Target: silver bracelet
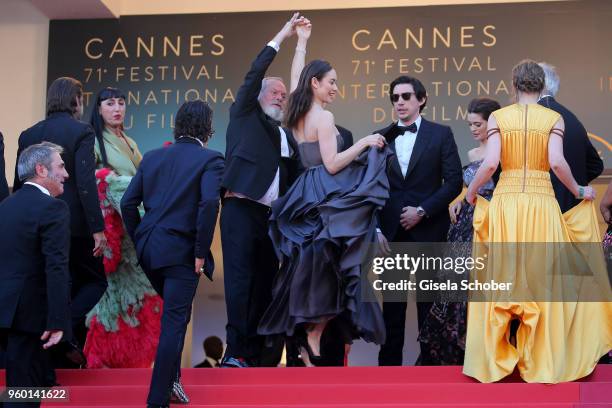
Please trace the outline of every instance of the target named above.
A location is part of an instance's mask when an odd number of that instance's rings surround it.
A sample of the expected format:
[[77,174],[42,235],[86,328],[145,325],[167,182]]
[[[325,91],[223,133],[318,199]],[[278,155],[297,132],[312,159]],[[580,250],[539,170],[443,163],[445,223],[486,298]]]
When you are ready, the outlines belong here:
[[297,48],[296,47],[295,52],[301,52],[306,53],[306,49],[301,49]]

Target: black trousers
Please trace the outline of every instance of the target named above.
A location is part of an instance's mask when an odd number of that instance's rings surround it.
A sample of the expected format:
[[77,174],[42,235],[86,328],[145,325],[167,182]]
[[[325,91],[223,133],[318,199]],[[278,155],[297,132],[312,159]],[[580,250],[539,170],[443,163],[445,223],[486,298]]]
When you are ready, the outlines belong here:
[[164,300],[160,335],[147,403],[154,405],[168,405],[173,382],[180,376],[180,366],[186,331],[190,320],[193,300],[198,286],[199,278],[195,273],[194,267],[182,266],[172,266],[145,272],[153,287]]
[[271,301],[271,293],[273,280],[279,268],[279,262],[268,234],[268,224],[270,211],[268,207],[247,199],[233,198],[225,198],[221,213],[221,235],[223,255],[225,295],[228,322],[226,327],[227,357],[238,357],[247,359],[251,365],[266,366],[276,366],[280,360],[283,345],[277,342],[267,346],[264,337],[257,334],[257,327],[262,316]]
[[[403,361],[403,350],[405,338],[405,328],[407,301],[395,301],[393,302],[385,301],[383,296],[383,315],[386,331],[386,340],[385,344],[381,345],[378,358],[379,366],[401,366]],[[421,296],[417,290],[417,313],[418,329],[420,330],[434,302],[418,300]],[[420,343],[420,355],[418,359],[419,364],[424,365],[428,365],[429,357],[428,345],[424,343]],[[400,227],[392,241],[395,242],[415,242],[408,235],[404,229]],[[422,278],[427,278],[418,274],[416,277],[417,282]]]
[[73,333],[73,338],[82,347],[84,344],[87,332],[85,325],[85,318],[87,314],[96,305],[103,295],[108,285],[104,269],[102,257],[93,257],[94,241],[91,236],[81,237],[77,237],[73,236],[71,240],[69,263],[69,267],[72,281],[71,286],[71,310]]
[[[40,339],[40,334],[35,334],[12,330],[8,330],[4,333],[6,344],[6,387],[44,387],[48,386],[46,379],[49,369],[48,352],[42,348],[42,342]],[[18,408],[29,407],[39,407],[41,403],[35,402],[5,402],[3,406],[7,408],[12,407]]]

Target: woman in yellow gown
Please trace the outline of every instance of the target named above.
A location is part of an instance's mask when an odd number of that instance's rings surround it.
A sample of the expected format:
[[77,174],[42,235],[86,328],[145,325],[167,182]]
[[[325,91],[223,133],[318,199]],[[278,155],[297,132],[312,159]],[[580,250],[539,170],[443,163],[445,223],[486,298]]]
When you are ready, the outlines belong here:
[[[593,200],[595,196],[592,187],[577,185],[563,156],[564,122],[559,114],[536,103],[544,84],[544,71],[533,61],[525,60],[513,68],[513,82],[518,102],[492,113],[488,121],[489,137],[484,161],[468,189],[466,200],[476,206],[474,216],[474,252],[486,251],[488,262],[485,275],[499,282],[512,282],[514,290],[510,294],[483,302],[471,301],[468,306],[468,314],[464,373],[483,382],[495,382],[510,374],[517,366],[522,378],[528,382],[555,383],[578,379],[591,373],[600,357],[612,348],[612,308],[610,286],[602,253],[597,243],[601,240]],[[585,199],[565,214],[561,214],[550,180],[550,169],[576,197]],[[503,171],[490,203],[476,196],[479,187],[491,177],[500,162]],[[514,342],[510,336],[512,319],[519,322]],[[577,268],[570,266],[572,262],[590,273],[575,277]],[[573,291],[575,296],[563,296]]]

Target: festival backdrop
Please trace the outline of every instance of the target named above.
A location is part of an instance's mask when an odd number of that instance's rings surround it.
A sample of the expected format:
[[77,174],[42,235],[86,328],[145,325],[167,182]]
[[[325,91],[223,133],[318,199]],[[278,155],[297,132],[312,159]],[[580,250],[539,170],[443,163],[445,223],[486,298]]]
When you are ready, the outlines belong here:
[[[350,129],[357,139],[393,121],[387,83],[399,75],[417,76],[428,89],[429,100],[424,114],[427,118],[452,127],[463,161],[467,165],[467,151],[476,145],[465,122],[467,105],[472,98],[483,95],[495,98],[503,105],[511,102],[511,68],[524,57],[557,65],[562,85],[557,99],[576,113],[590,133],[594,144],[610,169],[610,137],[612,133],[612,54],[609,49],[612,36],[612,2],[607,0],[586,0],[537,3],[308,11],[303,13],[313,22],[313,33],[308,45],[307,60],[318,58],[329,60],[338,72],[340,93],[330,110],[334,113],[337,123]],[[142,152],[161,146],[164,141],[171,140],[174,113],[184,101],[199,98],[209,102],[214,111],[214,136],[209,146],[224,152],[230,105],[253,59],[289,18],[290,12],[252,12],[217,14],[132,16],[111,20],[78,20],[52,21],[50,25],[48,82],[60,76],[74,76],[84,83],[88,119],[95,93],[102,87],[120,87],[127,96],[126,133],[136,140]],[[217,233],[213,247],[218,266],[214,282],[202,281],[194,304],[192,364],[203,360],[201,341],[211,333],[224,337],[225,313],[221,256]],[[296,39],[292,38],[284,43],[268,74],[288,79]],[[377,347],[357,342],[352,348],[351,365],[376,365]],[[413,364],[417,351],[415,322],[408,318],[404,363]],[[409,316],[415,312],[409,304]]]
[[[576,113],[591,134],[595,145],[610,168],[609,139],[612,134],[612,53],[609,48],[612,37],[612,2],[601,0],[513,4],[445,6],[309,11],[303,13],[313,22],[313,33],[308,46],[307,60],[318,58],[329,60],[338,73],[340,91],[337,100],[328,108],[334,113],[337,123],[349,128],[357,139],[393,121],[387,83],[403,73],[422,79],[430,97],[424,116],[452,127],[465,165],[468,152],[475,144],[465,123],[467,103],[476,96],[491,96],[503,105],[511,102],[511,68],[524,57],[556,65],[562,79],[558,99]],[[76,77],[84,83],[88,110],[99,88],[110,86],[122,88],[127,97],[126,133],[135,139],[142,151],[150,150],[171,139],[174,114],[182,102],[199,98],[209,102],[214,111],[215,135],[209,146],[224,151],[229,108],[253,59],[290,16],[290,12],[251,12],[215,14],[131,16],[110,20],[74,20],[52,21],[50,25],[48,80],[64,75]],[[291,38],[283,44],[268,74],[288,79],[296,38]]]

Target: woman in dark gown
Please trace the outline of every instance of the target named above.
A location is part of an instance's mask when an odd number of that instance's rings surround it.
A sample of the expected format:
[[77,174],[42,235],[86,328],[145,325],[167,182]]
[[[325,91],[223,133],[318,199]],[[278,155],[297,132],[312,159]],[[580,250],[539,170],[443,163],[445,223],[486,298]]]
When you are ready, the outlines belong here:
[[[433,362],[439,365],[459,365],[463,364],[465,345],[467,306],[466,302],[454,302],[442,300],[434,302],[427,318],[419,333],[419,341],[429,344],[431,358]],[[470,163],[464,167],[463,178],[466,187],[470,184],[482,162],[486,151],[487,131],[487,122],[491,113],[501,107],[497,101],[487,98],[476,98],[471,101],[468,107],[468,124],[472,135],[480,145],[468,152]],[[473,234],[473,219],[474,207],[470,205],[464,199],[452,205],[449,209],[452,224],[448,232],[447,239],[453,257],[469,257],[471,253],[471,245]],[[495,176],[480,188],[479,194],[488,200],[491,199],[496,180]]]
[[386,161],[390,151],[381,135],[366,136],[344,151],[340,152],[342,140],[336,127],[333,116],[325,107],[334,100],[337,93],[336,72],[328,62],[316,60],[309,63],[301,72],[297,86],[289,100],[287,124],[293,131],[305,170],[285,195],[272,204],[270,234],[282,265],[273,285],[273,299],[259,326],[259,334],[296,336],[308,366],[325,364],[320,349],[320,337],[327,323],[332,319],[340,319],[345,344],[357,336],[379,344],[384,342],[385,333],[381,310],[377,302],[362,302],[363,291],[372,290],[362,278],[361,266],[364,261],[364,256],[376,241],[376,214],[386,201],[389,187],[386,175]]

